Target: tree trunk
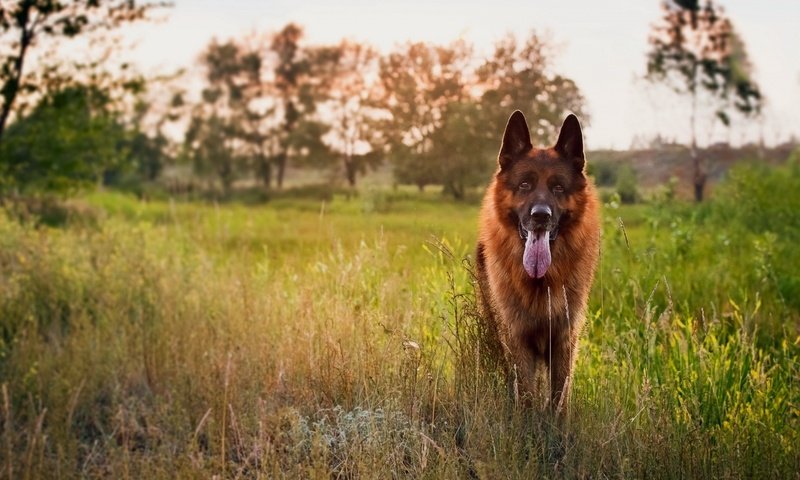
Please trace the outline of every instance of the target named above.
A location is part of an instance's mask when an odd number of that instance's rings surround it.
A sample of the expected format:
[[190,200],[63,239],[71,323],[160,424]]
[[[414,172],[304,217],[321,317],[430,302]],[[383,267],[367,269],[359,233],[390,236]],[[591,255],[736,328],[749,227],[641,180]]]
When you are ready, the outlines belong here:
[[282,151],[277,157],[277,189],[282,189],[289,153],[291,149],[291,143],[290,139],[296,125],[301,118],[301,114],[298,110],[293,100],[290,98],[285,101],[284,123],[283,128],[285,137],[281,144]]
[[266,191],[270,190],[272,178],[272,167],[268,158],[263,155],[259,155],[258,160],[258,173],[260,177],[262,184]]
[[19,55],[14,59],[13,73],[6,83],[2,86],[3,106],[0,112],[0,140],[1,142],[7,122],[20,86],[24,64],[24,59],[28,48],[33,38],[33,32],[28,29],[28,24],[31,5],[31,2],[24,2],[21,14],[25,20],[22,29],[20,40]]
[[453,183],[451,187],[452,188],[452,192],[454,199],[459,200],[459,201],[464,199],[465,195],[464,186],[458,183]]
[[707,176],[700,166],[700,161],[695,151],[695,156],[694,160],[695,166],[695,170],[693,182],[694,184],[694,191],[695,201],[698,203],[702,202],[704,198],[704,188],[707,178]]
[[344,163],[345,169],[345,174],[349,187],[354,190],[356,188],[356,184],[357,170],[356,165],[352,158],[345,157]]
[[690,150],[693,166],[693,174],[694,196],[696,202],[699,203],[703,201],[704,195],[704,188],[707,176],[703,170],[702,167],[696,144],[693,137]]
[[277,187],[279,190],[282,189],[287,161],[287,153],[283,153],[277,156],[277,165],[278,169],[277,176]]
[[694,194],[695,200],[698,204],[703,201],[704,193],[704,188],[706,180],[706,175],[703,171],[697,148],[696,121],[697,98],[696,89],[694,85],[691,90],[692,92],[691,115],[690,121],[691,139],[690,153],[693,164],[693,174]]
[[222,184],[224,198],[229,198],[232,191],[232,187],[234,178],[234,168],[231,157],[223,158],[217,170],[219,178]]
[[695,201],[699,203],[703,201],[704,197],[704,193],[705,177],[704,176],[695,179],[694,185],[694,189]]
[[233,184],[231,176],[227,175],[221,178],[223,190],[222,194],[224,199],[229,199],[232,191],[232,184]]
[[704,188],[707,178],[707,176],[702,167],[700,158],[695,144],[693,143],[691,150],[691,154],[693,165],[693,175],[694,193],[695,201],[698,203],[702,202],[704,198]]

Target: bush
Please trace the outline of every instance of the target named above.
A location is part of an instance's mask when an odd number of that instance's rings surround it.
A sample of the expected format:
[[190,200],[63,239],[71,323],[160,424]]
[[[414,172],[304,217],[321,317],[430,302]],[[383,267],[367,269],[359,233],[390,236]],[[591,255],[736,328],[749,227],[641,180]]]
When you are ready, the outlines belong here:
[[619,169],[617,174],[616,189],[622,203],[629,204],[638,202],[640,199],[637,182],[636,175],[632,167],[627,164]]
[[744,164],[731,169],[727,178],[717,190],[713,211],[720,220],[730,222],[734,221],[753,233],[773,232],[786,239],[800,240],[800,231],[797,227],[800,223],[800,165],[794,164],[778,168],[771,168],[763,165],[751,164]]
[[787,164],[791,167],[796,167],[800,166],[800,147],[798,147],[794,149],[794,150],[789,156],[787,160]]
[[614,186],[617,180],[617,168],[611,162],[595,161],[589,161],[587,164],[587,171],[589,175],[594,177],[596,186]]
[[330,183],[319,183],[293,187],[282,191],[274,191],[270,192],[270,198],[293,199],[309,199],[331,201],[335,194],[353,194],[347,189],[342,187],[338,187]]
[[101,219],[103,213],[87,203],[80,200],[64,200],[51,195],[17,197],[4,199],[0,204],[9,217],[23,224],[31,224],[37,226],[63,227],[70,226],[77,226],[92,227],[97,225]]
[[726,180],[719,187],[709,213],[713,221],[742,230],[740,235],[754,262],[755,282],[769,282],[767,286],[776,288],[783,300],[789,305],[800,310],[800,280],[797,275],[796,266],[800,264],[800,253],[796,246],[800,236],[800,164],[792,163],[783,167],[773,168],[756,164],[741,165],[731,170]]

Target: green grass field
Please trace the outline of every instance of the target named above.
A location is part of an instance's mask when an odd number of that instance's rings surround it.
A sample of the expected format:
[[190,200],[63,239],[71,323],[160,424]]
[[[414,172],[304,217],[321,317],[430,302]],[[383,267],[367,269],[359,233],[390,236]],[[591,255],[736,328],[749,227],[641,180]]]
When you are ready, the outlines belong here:
[[593,292],[573,387],[570,422],[558,428],[547,413],[519,408],[481,349],[468,267],[477,229],[477,204],[454,203],[438,196],[374,190],[348,200],[277,199],[258,207],[233,204],[142,202],[115,193],[96,194],[74,201],[65,224],[50,227],[0,214],[0,380],[0,474],[6,478],[212,478],[577,478],[798,478],[800,463],[800,258],[800,176],[794,167],[773,171],[741,168],[717,193],[718,200],[702,206],[658,203],[604,207],[603,256]]

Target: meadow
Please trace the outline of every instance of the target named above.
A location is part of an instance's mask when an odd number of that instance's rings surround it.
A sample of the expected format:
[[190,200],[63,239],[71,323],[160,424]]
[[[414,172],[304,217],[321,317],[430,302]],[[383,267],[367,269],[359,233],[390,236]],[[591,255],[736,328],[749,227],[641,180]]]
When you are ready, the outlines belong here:
[[621,205],[612,197],[605,203],[602,258],[591,299],[574,381],[569,421],[559,427],[548,413],[518,407],[481,340],[481,324],[475,312],[470,264],[477,228],[478,202],[455,202],[438,195],[370,188],[355,197],[325,199],[279,197],[263,204],[155,201],[145,202],[117,193],[97,193],[70,200],[66,215],[54,225],[8,211],[0,216],[0,477],[9,478],[587,478],[797,478],[800,467],[800,278],[800,169],[791,165],[775,169],[745,167],[734,169],[710,202],[697,206],[654,194],[646,204]]

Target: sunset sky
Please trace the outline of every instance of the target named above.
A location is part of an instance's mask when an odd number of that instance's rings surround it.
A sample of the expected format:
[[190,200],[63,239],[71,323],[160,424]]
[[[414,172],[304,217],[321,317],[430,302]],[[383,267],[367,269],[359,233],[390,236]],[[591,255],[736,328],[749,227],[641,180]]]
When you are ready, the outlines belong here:
[[[177,0],[166,22],[136,28],[130,37],[139,39],[132,55],[145,73],[163,72],[192,64],[212,37],[222,39],[243,35],[253,31],[276,31],[291,20],[305,26],[308,43],[331,43],[345,37],[367,42],[386,52],[399,42],[421,40],[443,43],[462,37],[474,43],[479,54],[489,54],[493,43],[509,31],[522,36],[534,29],[550,36],[560,48],[554,70],[574,79],[587,97],[592,122],[586,131],[588,148],[628,148],[635,135],[649,137],[657,134],[683,141],[689,136],[686,126],[687,106],[662,92],[646,88],[639,79],[644,72],[649,27],[660,16],[658,0],[575,0],[555,1],[393,0],[372,1],[360,0]],[[750,0],[723,0],[723,4],[747,46],[756,71],[756,78],[768,100],[763,129],[767,143],[786,141],[791,135],[800,136],[800,13],[800,0],[771,0],[763,3]],[[724,135],[718,126],[710,135],[706,128],[700,130],[700,141],[729,139],[735,142],[758,139],[761,128],[753,123]]]

